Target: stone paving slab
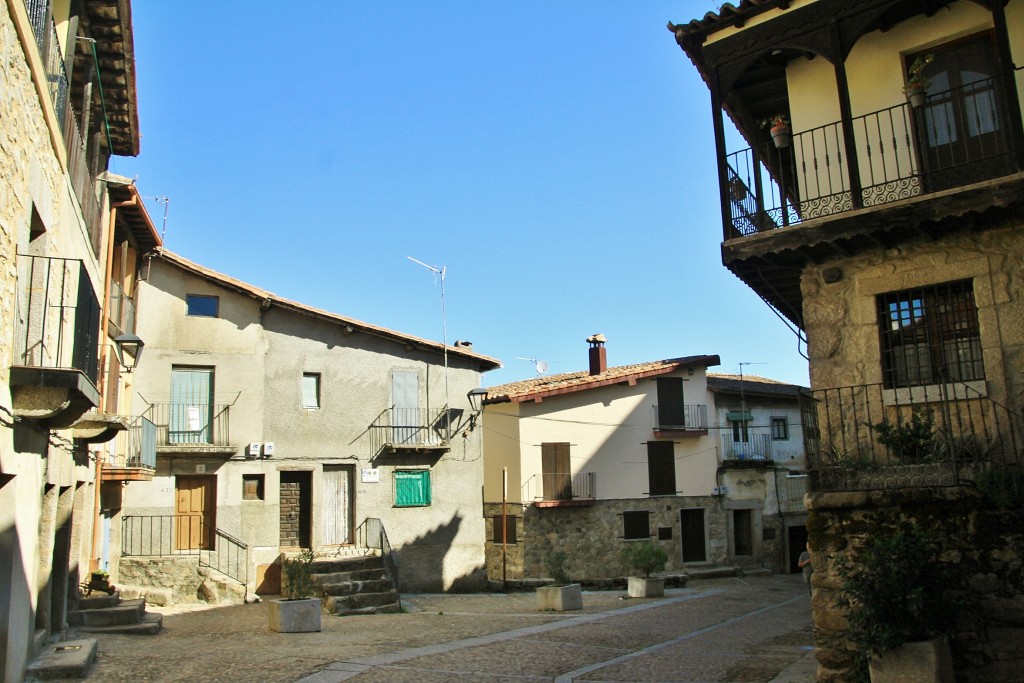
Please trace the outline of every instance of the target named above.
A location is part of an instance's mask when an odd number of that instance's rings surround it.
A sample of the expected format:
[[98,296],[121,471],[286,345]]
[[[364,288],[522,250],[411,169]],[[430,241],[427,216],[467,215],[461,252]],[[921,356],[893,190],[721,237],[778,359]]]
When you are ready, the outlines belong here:
[[[225,606],[201,611],[163,608],[165,632],[155,637],[103,636],[90,680],[120,682],[221,681],[325,683],[395,681],[479,681],[489,683],[544,681],[764,681],[807,658],[805,647],[811,644],[809,608],[800,576],[700,581],[684,589],[670,590],[665,600],[623,600],[624,591],[585,592],[583,610],[567,613],[537,612],[534,594],[428,595],[402,596],[409,613],[353,617],[324,617],[321,633],[281,634],[268,631],[266,604]],[[765,614],[748,616],[753,610],[783,603]],[[786,683],[814,680],[791,678]]]

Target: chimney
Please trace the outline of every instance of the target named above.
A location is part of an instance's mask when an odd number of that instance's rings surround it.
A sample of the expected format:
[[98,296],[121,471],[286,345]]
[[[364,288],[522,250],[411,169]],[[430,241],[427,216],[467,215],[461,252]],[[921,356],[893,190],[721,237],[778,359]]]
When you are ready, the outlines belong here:
[[603,334],[598,333],[591,336],[586,340],[590,344],[589,355],[589,373],[591,376],[600,374],[607,370],[607,361],[605,345],[607,340]]

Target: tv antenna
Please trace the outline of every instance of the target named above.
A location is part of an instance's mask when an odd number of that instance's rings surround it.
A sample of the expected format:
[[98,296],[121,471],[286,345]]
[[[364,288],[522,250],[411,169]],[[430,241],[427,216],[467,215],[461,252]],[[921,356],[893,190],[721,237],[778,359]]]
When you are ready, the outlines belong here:
[[739,362],[740,379],[741,409],[743,413],[747,412],[744,389],[744,366],[768,364],[764,362]]
[[[406,256],[409,260],[429,270],[440,278],[441,290],[441,302],[442,334],[444,362],[445,404],[445,411],[450,410],[448,385],[448,349],[446,329],[445,288],[446,266],[442,266],[438,267],[430,265],[410,256]],[[449,417],[446,413],[446,419]]]
[[537,359],[536,357],[514,357],[517,359],[531,362],[534,366],[535,370],[538,375],[542,375],[549,371],[549,363],[546,361]]
[[166,196],[155,196],[151,197],[142,197],[145,199],[152,199],[159,203],[164,204],[163,221],[161,235],[161,242],[165,241],[167,223],[168,211],[170,198]]

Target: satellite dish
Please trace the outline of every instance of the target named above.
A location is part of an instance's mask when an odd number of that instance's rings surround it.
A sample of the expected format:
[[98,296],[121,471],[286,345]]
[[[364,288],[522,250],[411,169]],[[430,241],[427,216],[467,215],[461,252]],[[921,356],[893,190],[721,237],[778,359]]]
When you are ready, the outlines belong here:
[[547,362],[543,360],[538,360],[535,365],[536,372],[539,374],[543,374],[547,372],[549,368],[549,366]]

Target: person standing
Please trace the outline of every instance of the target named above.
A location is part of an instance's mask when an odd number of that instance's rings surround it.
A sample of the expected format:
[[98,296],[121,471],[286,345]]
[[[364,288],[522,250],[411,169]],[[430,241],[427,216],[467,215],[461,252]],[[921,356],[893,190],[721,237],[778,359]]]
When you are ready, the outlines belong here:
[[813,568],[811,560],[811,555],[809,550],[809,546],[805,544],[805,549],[798,558],[798,566],[802,568],[803,576],[808,592],[809,597],[811,594],[811,579],[813,572]]

